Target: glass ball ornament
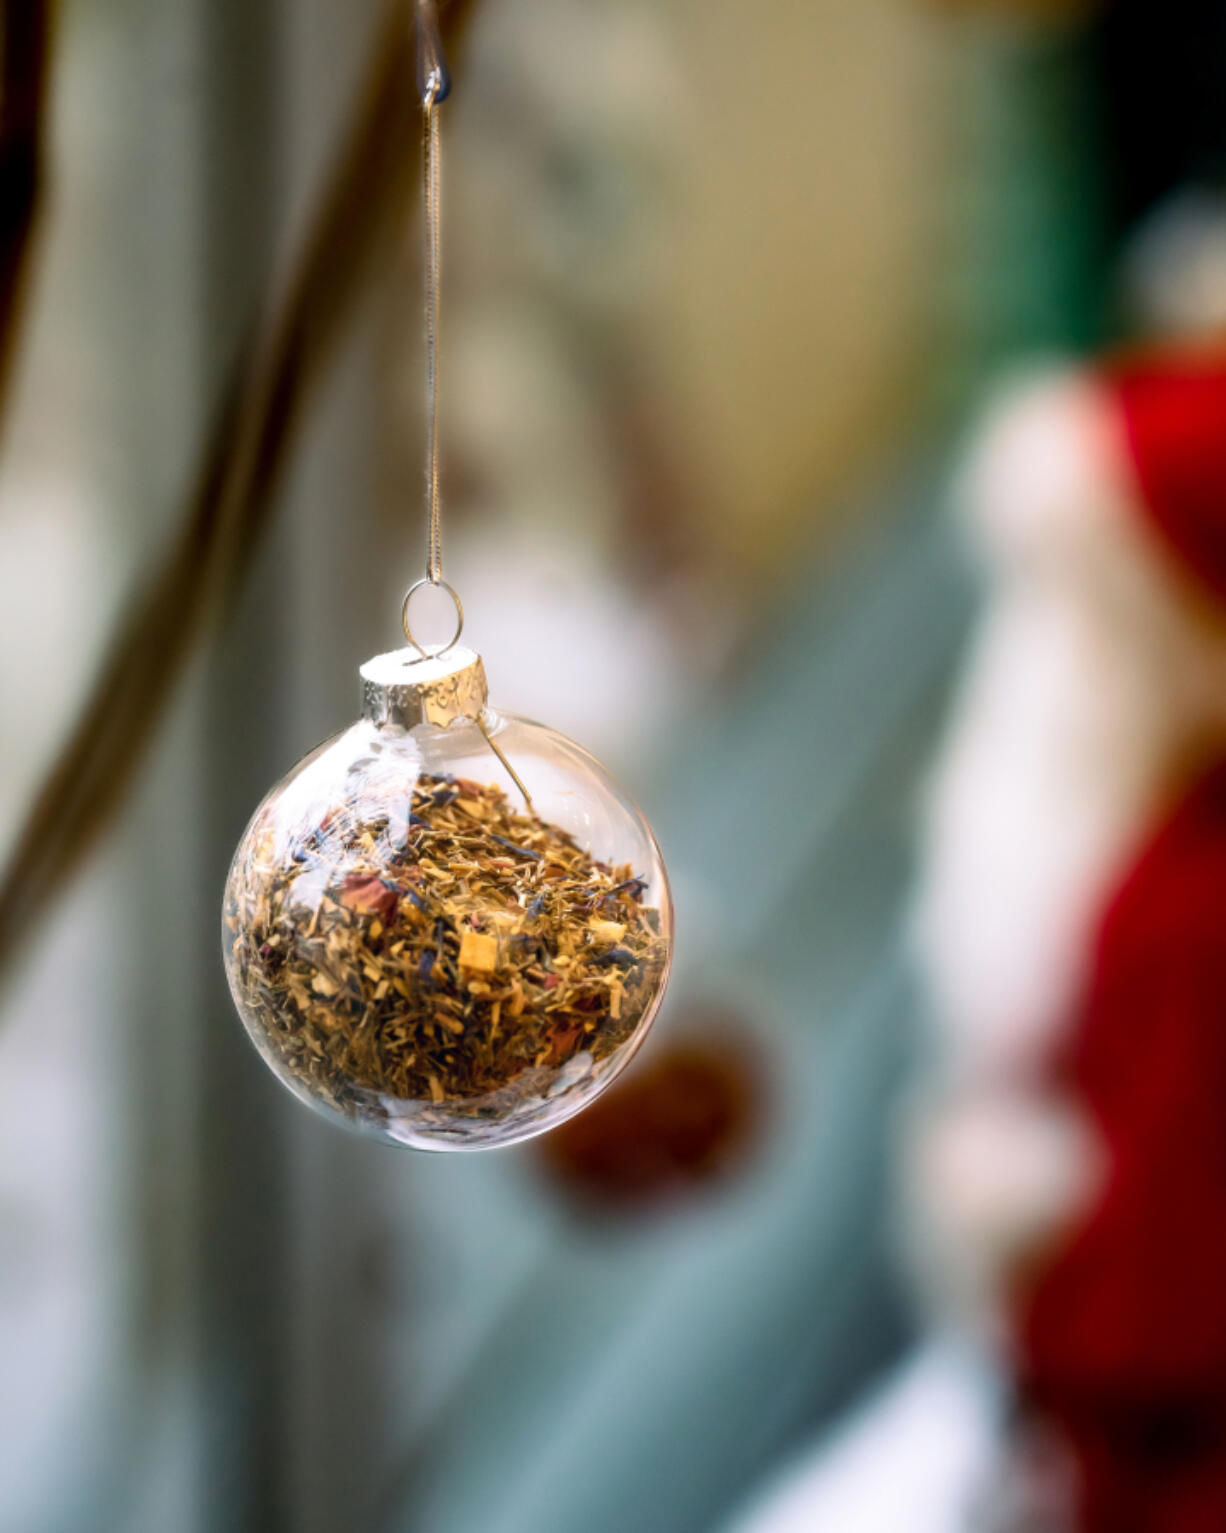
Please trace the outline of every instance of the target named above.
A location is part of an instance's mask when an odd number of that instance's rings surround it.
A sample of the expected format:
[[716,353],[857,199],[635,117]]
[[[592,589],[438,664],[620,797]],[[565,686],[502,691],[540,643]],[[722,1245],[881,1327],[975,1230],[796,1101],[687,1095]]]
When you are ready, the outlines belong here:
[[541,1133],[572,1117],[606,1088],[637,1052],[663,999],[672,953],[672,910],[667,877],[654,836],[639,810],[591,754],[550,728],[489,707],[482,661],[458,646],[433,657],[405,648],[363,665],[363,717],[303,760],[263,799],[238,845],[224,892],[223,949],[232,996],[250,1037],[273,1072],[299,1099],[336,1122],[400,1145],[440,1150],[503,1146]]

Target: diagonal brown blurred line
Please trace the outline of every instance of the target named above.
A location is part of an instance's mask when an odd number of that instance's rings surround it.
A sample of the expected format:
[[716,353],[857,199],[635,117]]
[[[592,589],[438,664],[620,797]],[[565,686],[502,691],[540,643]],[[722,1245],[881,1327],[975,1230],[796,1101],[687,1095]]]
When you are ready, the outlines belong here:
[[4,0],[0,12],[0,423],[4,422],[10,382],[21,335],[32,248],[39,219],[43,187],[52,8],[48,0]]
[[[408,4],[391,0],[376,29],[370,60],[339,152],[287,281],[238,358],[184,510],[181,528],[122,617],[101,670],[63,746],[39,788],[0,884],[0,975],[6,969],[116,814],[204,625],[235,594],[274,506],[274,492],[307,405],[326,373],[384,235],[393,226],[415,177],[419,112],[414,92]],[[472,0],[454,0],[443,12],[443,36],[454,49],[474,5]]]

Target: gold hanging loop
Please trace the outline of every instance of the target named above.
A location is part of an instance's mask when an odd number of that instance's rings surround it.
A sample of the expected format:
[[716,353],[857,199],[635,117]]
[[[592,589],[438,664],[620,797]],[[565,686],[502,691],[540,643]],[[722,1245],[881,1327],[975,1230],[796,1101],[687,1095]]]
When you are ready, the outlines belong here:
[[[412,583],[403,600],[401,618],[403,630],[409,643],[418,653],[422,659],[436,659],[445,655],[455,647],[462,636],[464,625],[464,611],[460,598],[452,586],[442,579],[435,581],[426,576]],[[455,607],[456,625],[453,635],[446,644],[433,650],[427,650],[414,635],[410,620],[410,606],[417,592],[427,586],[441,588],[449,595]]]

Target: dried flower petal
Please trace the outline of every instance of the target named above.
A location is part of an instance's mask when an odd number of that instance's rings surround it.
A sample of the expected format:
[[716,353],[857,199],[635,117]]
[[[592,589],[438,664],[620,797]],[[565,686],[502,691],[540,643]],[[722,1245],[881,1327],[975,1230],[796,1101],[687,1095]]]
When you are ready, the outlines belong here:
[[399,897],[397,890],[376,875],[356,872],[345,878],[337,896],[341,904],[359,913],[378,917],[385,923],[392,919]]

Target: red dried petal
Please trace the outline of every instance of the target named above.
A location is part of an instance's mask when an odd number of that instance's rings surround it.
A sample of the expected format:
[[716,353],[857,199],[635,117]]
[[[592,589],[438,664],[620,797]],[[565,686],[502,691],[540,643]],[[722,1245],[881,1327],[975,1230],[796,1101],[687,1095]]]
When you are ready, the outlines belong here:
[[574,1051],[575,1046],[581,1037],[583,1029],[579,1023],[557,1027],[551,1035],[548,1056],[545,1063],[550,1066],[556,1066],[565,1062]]
[[375,875],[354,873],[347,876],[341,886],[338,899],[341,904],[360,914],[379,917],[386,923],[390,922],[397,908],[399,897],[397,890]]

